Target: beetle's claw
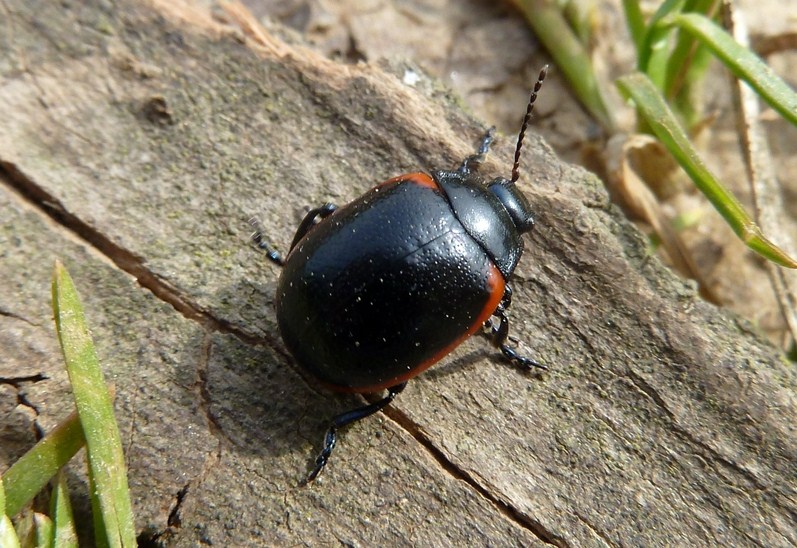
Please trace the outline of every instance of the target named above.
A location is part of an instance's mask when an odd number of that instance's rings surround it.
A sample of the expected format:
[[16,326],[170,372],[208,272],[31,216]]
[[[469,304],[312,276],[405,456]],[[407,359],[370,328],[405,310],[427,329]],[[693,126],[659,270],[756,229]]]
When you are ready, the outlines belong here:
[[529,370],[536,368],[544,371],[548,371],[548,367],[531,358],[520,355],[514,350],[503,344],[500,349],[505,357],[512,363]]
[[518,357],[518,364],[530,370],[534,368],[544,371],[548,371],[548,367],[531,358],[525,357]]
[[315,480],[315,479],[325,466],[336,444],[336,428],[333,424],[327,432],[325,438],[324,447],[316,459],[314,468],[305,480],[305,485],[310,483]]
[[329,456],[326,456],[322,453],[317,457],[314,468],[305,480],[305,486],[306,485],[314,481],[326,464]]

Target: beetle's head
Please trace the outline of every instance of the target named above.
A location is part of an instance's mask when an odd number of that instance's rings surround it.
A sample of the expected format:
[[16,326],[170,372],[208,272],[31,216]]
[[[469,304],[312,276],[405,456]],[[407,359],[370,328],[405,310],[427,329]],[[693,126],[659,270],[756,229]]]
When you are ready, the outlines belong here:
[[517,187],[514,182],[504,178],[500,177],[493,180],[488,186],[488,190],[496,196],[509,214],[519,234],[523,234],[530,231],[534,226],[534,221],[530,205],[526,197]]

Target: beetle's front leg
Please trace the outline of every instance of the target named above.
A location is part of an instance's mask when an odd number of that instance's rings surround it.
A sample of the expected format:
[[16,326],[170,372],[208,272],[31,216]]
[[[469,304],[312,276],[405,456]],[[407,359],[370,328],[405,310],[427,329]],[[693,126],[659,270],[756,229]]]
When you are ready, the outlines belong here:
[[494,139],[496,129],[493,125],[484,135],[476,154],[467,156],[457,170],[461,173],[467,174],[473,171],[477,171],[484,160]]

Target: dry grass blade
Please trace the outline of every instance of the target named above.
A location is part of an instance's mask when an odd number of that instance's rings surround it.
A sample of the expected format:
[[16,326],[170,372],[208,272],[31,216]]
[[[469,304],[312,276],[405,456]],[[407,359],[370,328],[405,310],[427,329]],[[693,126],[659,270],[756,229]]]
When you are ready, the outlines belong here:
[[[787,253],[794,255],[797,250],[797,243],[789,232],[780,230],[780,227],[789,225],[781,194],[780,184],[773,168],[774,163],[768,144],[765,131],[760,121],[760,102],[755,92],[741,80],[734,78],[731,87],[736,105],[737,121],[743,154],[754,204],[754,215],[757,223],[765,233],[779,234],[779,241]],[[771,263],[767,263],[767,271],[785,321],[793,340],[797,340],[797,272],[784,270]],[[741,45],[749,46],[749,38],[743,14],[734,10],[732,5],[726,4],[723,11],[725,25]]]
[[701,273],[682,239],[673,227],[672,220],[662,209],[660,202],[645,180],[645,176],[640,173],[638,167],[640,163],[655,162],[655,158],[668,154],[657,140],[650,136],[638,134],[628,138],[614,139],[609,143],[610,151],[607,156],[611,159],[608,169],[613,189],[619,194],[626,206],[642,219],[651,225],[654,231],[658,236],[674,268],[684,276],[696,280],[699,286],[701,295],[710,302],[719,303],[719,299],[712,291]]

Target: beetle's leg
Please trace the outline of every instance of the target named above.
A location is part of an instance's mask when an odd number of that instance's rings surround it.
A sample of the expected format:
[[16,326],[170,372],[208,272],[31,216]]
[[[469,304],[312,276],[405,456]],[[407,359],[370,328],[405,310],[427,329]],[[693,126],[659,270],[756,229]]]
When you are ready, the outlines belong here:
[[296,245],[307,233],[313,226],[333,213],[337,208],[337,206],[331,203],[325,203],[323,206],[312,209],[308,212],[300,224],[290,247],[291,251]]
[[[305,216],[298,228],[290,248],[292,250],[295,246],[306,234],[313,226],[333,213],[338,208],[333,204],[327,203],[322,206],[309,211]],[[260,222],[256,219],[252,218],[248,223],[253,227],[254,231],[251,237],[252,240],[258,248],[266,252],[267,258],[279,266],[284,266],[285,262],[281,254],[264,241],[264,230]]]
[[312,482],[325,466],[335,446],[337,438],[337,429],[343,427],[367,417],[379,411],[391,403],[396,396],[405,388],[406,382],[388,388],[388,395],[384,398],[374,403],[344,413],[333,418],[325,436],[324,446],[321,452],[316,459],[314,468],[307,478],[306,483]]
[[485,326],[490,330],[489,332],[493,345],[500,349],[503,355],[512,363],[528,369],[535,367],[544,370],[548,368],[531,358],[522,356],[506,344],[509,337],[509,322],[506,312],[511,303],[512,295],[511,287],[507,285],[501,302],[493,315],[498,317],[499,321],[498,327],[490,320],[486,321]]
[[466,174],[472,171],[476,171],[484,160],[486,155],[489,151],[489,146],[493,143],[496,127],[491,127],[485,134],[482,140],[479,148],[476,154],[466,157],[458,169],[460,173]]
[[263,237],[264,230],[260,222],[257,219],[253,218],[248,222],[254,229],[251,239],[257,247],[265,252],[268,259],[279,266],[284,266],[284,260],[281,254],[266,243]]

